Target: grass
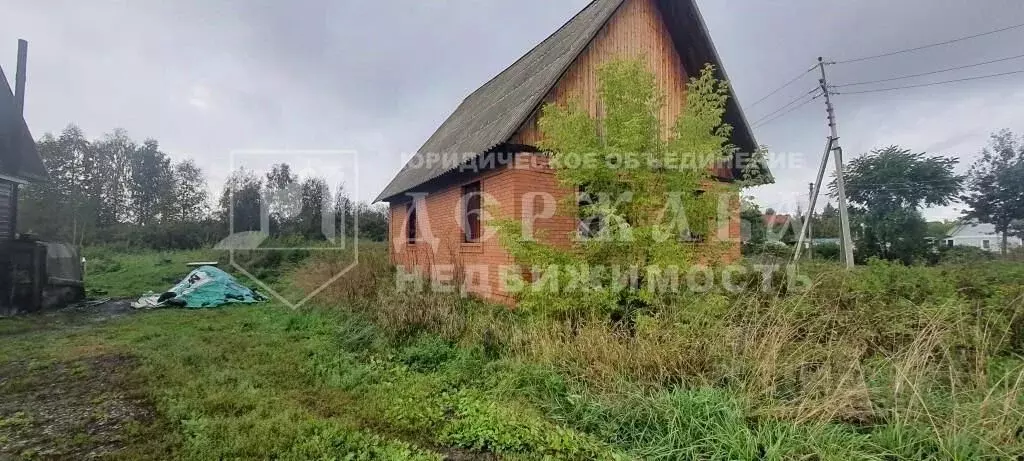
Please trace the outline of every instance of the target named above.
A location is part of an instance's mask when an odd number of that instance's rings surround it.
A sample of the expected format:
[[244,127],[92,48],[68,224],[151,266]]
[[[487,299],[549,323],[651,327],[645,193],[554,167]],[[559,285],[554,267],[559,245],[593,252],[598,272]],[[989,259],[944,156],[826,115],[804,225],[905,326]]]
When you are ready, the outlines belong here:
[[[275,457],[305,459],[347,455],[354,459],[434,459],[463,450],[474,453],[501,453],[528,457],[541,456],[613,459],[615,450],[598,440],[549,420],[536,408],[502,399],[488,381],[477,375],[477,366],[486,363],[479,352],[428,340],[398,348],[381,343],[375,327],[363,321],[335,313],[300,313],[270,305],[202,311],[167,310],[128,315],[87,330],[6,331],[0,360],[36,363],[34,372],[45,377],[54,364],[80,363],[117,353],[136,358],[135,370],[120,370],[134,375],[172,433],[156,440],[133,440],[124,450],[130,453],[162,451],[169,457],[194,459]],[[32,415],[5,415],[0,431],[32,419]],[[27,327],[33,320],[18,320]]]
[[[747,293],[736,296],[712,293],[678,301],[638,315],[634,334],[626,334],[599,317],[564,321],[543,312],[513,311],[447,295],[404,296],[395,292],[383,249],[361,254],[362,265],[322,293],[317,305],[301,312],[270,304],[195,311],[163,310],[100,317],[85,313],[55,323],[50,316],[0,320],[0,377],[0,394],[26,399],[22,404],[0,405],[0,455],[47,457],[46,447],[73,458],[96,453],[122,458],[459,459],[1007,459],[1024,454],[1024,372],[1020,265],[923,268],[875,265],[848,276],[824,266],[813,269],[815,287],[807,294]],[[90,269],[90,286],[112,294],[158,289],[145,279],[182,277],[182,262],[211,256],[207,254],[117,254],[92,251],[92,261],[108,261]],[[84,401],[122,401],[122,406],[85,415],[68,425],[64,442],[40,440],[34,429],[54,422],[46,410],[64,402],[36,387]],[[341,263],[315,254],[307,259],[281,263],[275,287],[308,290]]]
[[122,253],[109,249],[101,248],[88,248],[82,253],[86,261],[86,278],[88,282],[87,289],[93,296],[136,297],[148,291],[158,291],[169,288],[179,282],[184,275],[182,271],[186,263],[200,261],[217,261],[224,255],[208,250],[165,252],[143,251],[135,253]]
[[[461,347],[480,347],[502,361],[544,370],[569,383],[539,392],[512,386],[504,395],[526,395],[550,417],[641,458],[757,458],[972,459],[978,457],[1010,458],[1024,454],[1024,291],[1024,264],[997,261],[965,266],[911,267],[875,262],[850,273],[830,265],[804,266],[813,283],[806,292],[786,293],[782,283],[764,292],[755,276],[744,293],[710,293],[666,298],[633,314],[629,330],[599,314],[508,310],[442,295],[406,296],[384,283],[373,293],[352,293],[343,279],[337,289],[322,293],[321,306],[363,313],[397,341],[431,333]],[[327,275],[315,269],[330,264],[313,262],[297,281],[312,286]],[[366,273],[353,273],[352,279],[374,279]],[[393,281],[383,270],[375,278]]]

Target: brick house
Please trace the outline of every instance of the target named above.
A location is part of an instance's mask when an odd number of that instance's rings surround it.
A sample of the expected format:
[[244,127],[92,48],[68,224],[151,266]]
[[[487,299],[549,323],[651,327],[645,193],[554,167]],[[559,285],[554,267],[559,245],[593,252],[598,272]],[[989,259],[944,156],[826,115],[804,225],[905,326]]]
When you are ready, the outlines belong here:
[[[725,73],[694,0],[595,0],[562,27],[497,76],[469,95],[375,199],[390,203],[390,256],[393,263],[408,270],[419,270],[435,279],[461,281],[469,291],[494,302],[515,302],[503,289],[500,270],[515,263],[480,220],[478,211],[483,207],[515,220],[528,215],[534,229],[541,229],[551,244],[571,246],[580,220],[575,216],[546,212],[548,204],[534,202],[537,191],[559,196],[576,192],[562,189],[537,146],[541,136],[537,125],[538,113],[544,103],[563,103],[572,98],[596,117],[601,111],[596,69],[607,61],[626,58],[642,59],[654,74],[660,90],[666,97],[661,119],[667,132],[683,108],[689,72],[696,73],[706,63],[715,64],[722,79]],[[740,108],[732,96],[724,119],[734,127],[732,143],[743,152],[753,152],[758,145]],[[715,169],[714,178],[730,182],[740,176],[741,162]],[[732,257],[739,257],[739,204],[732,210],[728,230],[737,243]],[[772,179],[766,167],[761,164],[763,178]]]

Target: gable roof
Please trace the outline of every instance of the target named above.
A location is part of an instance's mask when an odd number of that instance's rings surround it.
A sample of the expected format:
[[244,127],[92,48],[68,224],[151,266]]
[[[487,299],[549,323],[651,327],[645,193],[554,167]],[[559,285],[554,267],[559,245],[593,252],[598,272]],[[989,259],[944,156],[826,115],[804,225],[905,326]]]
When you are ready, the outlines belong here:
[[[502,72],[468,96],[417,152],[374,201],[383,201],[420,186],[505,143],[538,108],[568,69],[627,0],[594,0],[555,32]],[[694,0],[655,0],[662,13],[685,69],[699,69],[705,62],[715,65],[719,78],[728,80]],[[730,98],[725,119],[734,127],[734,143],[744,152],[753,152],[757,145],[749,125],[733,94]],[[444,156],[446,161],[425,161],[428,154]],[[767,182],[773,181],[766,166],[760,165]],[[734,176],[739,177],[739,169],[734,167]]]
[[971,222],[966,222],[958,225],[949,232],[948,237],[956,238],[957,237],[969,237],[992,236],[998,236],[994,225],[990,224]]
[[765,214],[762,218],[765,225],[769,227],[772,227],[780,225],[787,225],[792,218],[789,214]]
[[48,180],[49,176],[36,148],[36,144],[23,117],[19,112],[16,105],[14,95],[3,71],[0,68],[0,175],[18,179],[27,182],[44,181]]

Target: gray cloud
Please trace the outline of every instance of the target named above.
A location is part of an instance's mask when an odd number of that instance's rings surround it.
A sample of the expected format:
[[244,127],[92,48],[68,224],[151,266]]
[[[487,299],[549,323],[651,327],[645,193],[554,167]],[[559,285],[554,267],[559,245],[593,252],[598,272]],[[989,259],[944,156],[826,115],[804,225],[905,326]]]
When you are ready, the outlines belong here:
[[[28,120],[37,136],[75,122],[94,137],[120,126],[137,138],[154,137],[175,157],[195,156],[216,185],[226,174],[230,150],[258,148],[355,149],[361,153],[361,198],[371,198],[401,165],[402,153],[416,150],[467,94],[507,66],[585,5],[587,0],[524,0],[512,2],[469,0],[411,1],[310,0],[293,2],[254,0],[156,2],[151,0],[92,2],[5,2],[0,20],[0,65],[12,70],[16,37],[31,41]],[[751,108],[749,104],[813,64],[816,56],[847,59],[963,36],[1024,21],[1024,3],[1013,0],[798,1],[700,0],[700,6],[749,118],[753,121],[814,86],[817,77],[809,76],[765,102]],[[849,157],[889,143],[961,158],[965,164],[975,157],[991,131],[1005,127],[1024,132],[1024,75],[887,93],[836,97],[843,144]],[[802,153],[804,160],[774,171],[780,183],[750,191],[769,207],[792,210],[804,197],[826,135],[822,107],[817,101],[755,131],[760,141],[777,151]],[[973,63],[1021,53],[1024,28],[960,43],[883,59],[834,66],[829,70],[834,83],[858,82]],[[924,82],[1024,69],[1024,60],[1019,60],[892,84]],[[931,215],[953,217],[954,209],[930,210]]]

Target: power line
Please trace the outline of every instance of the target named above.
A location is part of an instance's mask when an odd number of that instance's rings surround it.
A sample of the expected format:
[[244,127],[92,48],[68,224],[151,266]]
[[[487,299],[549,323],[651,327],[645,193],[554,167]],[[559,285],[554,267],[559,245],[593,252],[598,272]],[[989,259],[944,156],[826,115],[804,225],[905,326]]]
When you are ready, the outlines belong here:
[[770,119],[756,124],[752,128],[758,128],[765,125],[769,124],[806,105],[812,102],[823,95],[817,95],[810,99]]
[[811,72],[816,68],[812,67],[800,74],[795,77],[781,86],[772,91],[760,99],[756,101],[749,106],[747,106],[751,108],[766,100],[780,91],[798,81],[806,75]]
[[915,181],[901,182],[877,183],[857,183],[861,186],[910,186],[926,184],[936,184],[934,183],[951,184],[958,181],[951,179],[946,179],[922,180]]
[[756,124],[776,114],[793,105],[819,90],[820,88],[816,87],[805,93],[804,93],[780,107],[773,111],[761,117],[753,123]]
[[956,186],[956,183],[950,181],[943,184],[927,184],[923,183],[919,184],[908,183],[904,184],[897,183],[872,185],[873,184],[856,184],[855,187],[869,187],[873,190],[877,191],[896,190],[908,190],[931,189],[936,189]]
[[842,64],[851,63],[874,59],[896,55],[954,43],[961,41],[977,38],[1002,32],[1022,27],[1024,27],[1024,23],[1018,24],[998,29],[976,34],[958,38],[941,42],[929,44],[912,48],[904,49],[876,55],[868,56],[852,59],[836,61],[835,64]]
[[1024,70],[1019,70],[1017,71],[1013,71],[994,74],[971,77],[951,80],[921,84],[865,90],[842,92],[833,92],[833,94],[846,95],[882,92],[913,88],[925,87],[966,81],[984,79],[1010,75],[1024,73]]
[[835,85],[836,88],[865,85],[912,78],[942,73],[969,68],[1016,59],[1024,58],[1024,54],[1019,55],[992,60],[973,64],[954,67],[928,72],[876,80],[843,84]]
[[764,121],[758,123],[751,126],[754,128],[758,128],[769,124],[810,103],[817,98],[812,98],[776,116]]

